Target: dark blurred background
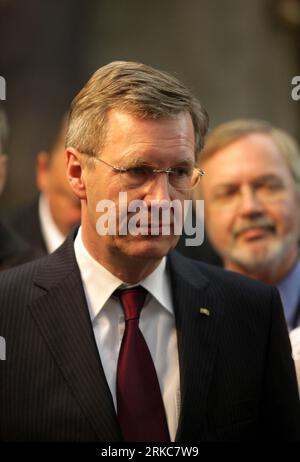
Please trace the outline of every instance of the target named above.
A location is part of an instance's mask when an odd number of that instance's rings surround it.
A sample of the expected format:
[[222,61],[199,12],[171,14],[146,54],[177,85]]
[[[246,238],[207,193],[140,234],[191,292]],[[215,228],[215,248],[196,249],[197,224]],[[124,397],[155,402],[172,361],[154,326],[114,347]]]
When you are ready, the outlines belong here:
[[6,79],[6,101],[0,101],[7,110],[10,124],[9,157],[9,180],[0,204],[7,206],[31,199],[35,193],[35,156],[40,149],[47,148],[63,114],[73,97],[97,68],[111,61],[119,59],[141,61],[176,74],[194,90],[210,114],[211,126],[235,117],[255,117],[264,118],[287,130],[299,139],[300,103],[291,99],[291,80],[294,75],[300,75],[300,0],[153,0],[149,1],[133,0],[0,0],[0,75]]

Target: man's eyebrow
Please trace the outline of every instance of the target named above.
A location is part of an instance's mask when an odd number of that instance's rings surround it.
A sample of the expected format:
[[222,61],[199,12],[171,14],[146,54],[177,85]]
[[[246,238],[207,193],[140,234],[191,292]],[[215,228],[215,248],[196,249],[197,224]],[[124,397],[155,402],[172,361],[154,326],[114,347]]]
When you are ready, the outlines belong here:
[[[278,182],[283,183],[282,178],[276,174],[270,173],[271,174],[267,174],[259,176],[248,182],[249,184],[254,185],[260,184],[269,181],[274,181],[274,180]],[[228,180],[226,183],[226,179],[224,182],[216,184],[214,187],[214,191],[215,190],[230,188],[235,188],[240,186],[240,183],[236,181]]]
[[234,188],[239,187],[239,184],[237,182],[233,182],[231,181],[229,182],[225,182],[214,185],[214,190],[220,190],[228,188]]
[[133,166],[151,166],[151,163],[150,163],[146,160],[142,158],[137,157],[131,158],[133,157],[125,156],[127,157],[123,158],[122,159],[119,163],[121,164]]
[[259,183],[260,183],[272,180],[273,181],[275,180],[281,183],[283,182],[281,177],[276,174],[270,173],[271,174],[267,174],[257,177],[253,182],[254,184]]
[[[143,165],[148,166],[155,166],[156,162],[146,159],[140,157],[136,157],[131,155],[124,155],[119,161],[120,166],[123,163],[128,165],[137,166]],[[179,166],[193,166],[196,164],[195,163],[192,159],[188,158],[183,158],[185,159],[180,159],[172,161],[170,161],[170,167]],[[159,166],[156,167],[159,168]]]
[[183,159],[175,161],[173,165],[184,165],[191,166],[191,165],[195,166],[195,162],[194,159],[186,158]]

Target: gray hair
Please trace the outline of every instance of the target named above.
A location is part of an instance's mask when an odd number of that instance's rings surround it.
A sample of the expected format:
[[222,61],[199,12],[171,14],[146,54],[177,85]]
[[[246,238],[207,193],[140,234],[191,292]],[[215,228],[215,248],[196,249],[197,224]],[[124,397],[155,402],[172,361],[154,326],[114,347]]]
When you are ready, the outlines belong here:
[[296,140],[289,134],[283,130],[273,126],[267,121],[256,119],[236,119],[220,125],[211,131],[207,136],[205,146],[201,153],[199,161],[203,163],[204,161],[213,156],[216,152],[242,137],[255,133],[262,133],[269,136],[277,147],[291,173],[298,191],[300,192],[300,149]]
[[106,115],[108,110],[113,109],[123,110],[133,115],[146,119],[157,119],[165,117],[174,117],[181,112],[186,112],[191,115],[195,134],[195,157],[197,158],[204,144],[204,138],[208,128],[208,115],[192,92],[173,76],[143,64],[134,62],[116,61],[98,69],[71,103],[69,123],[66,139],[66,144],[94,157],[104,144],[106,131]]

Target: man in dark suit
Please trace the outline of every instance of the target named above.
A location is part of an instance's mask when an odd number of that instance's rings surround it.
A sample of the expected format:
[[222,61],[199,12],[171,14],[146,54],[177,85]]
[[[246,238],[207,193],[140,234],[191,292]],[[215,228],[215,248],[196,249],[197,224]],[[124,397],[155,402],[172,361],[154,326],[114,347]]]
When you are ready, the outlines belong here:
[[299,358],[300,318],[300,264],[299,247],[300,225],[300,148],[296,140],[287,132],[271,125],[269,122],[255,119],[234,119],[216,127],[208,134],[205,147],[202,151],[200,161],[207,174],[205,179],[195,191],[195,196],[204,198],[205,207],[205,221],[208,234],[223,261],[225,268],[277,287],[280,294],[288,327],[290,331],[293,348],[293,356],[299,369]]
[[65,115],[62,120],[57,131],[48,149],[40,151],[37,156],[36,163],[36,181],[39,192],[39,196],[31,202],[24,204],[20,204],[12,208],[7,210],[3,213],[3,217],[8,226],[14,230],[29,246],[34,247],[45,254],[50,253],[58,248],[72,228],[72,227],[80,222],[80,202],[73,193],[66,179],[65,170],[65,139],[67,124],[67,116]]
[[172,76],[141,64],[129,62],[114,62],[98,70],[72,102],[67,139],[67,175],[73,191],[82,202],[82,224],[54,254],[22,267],[2,273],[0,280],[0,333],[6,340],[6,361],[0,361],[0,433],[2,440],[49,441],[177,441],[192,442],[217,441],[299,440],[299,403],[295,373],[288,336],[278,293],[275,289],[223,270],[187,259],[172,251],[178,239],[175,230],[180,208],[200,179],[202,170],[195,168],[195,156],[199,155],[207,128],[207,116],[200,104],[185,86]]

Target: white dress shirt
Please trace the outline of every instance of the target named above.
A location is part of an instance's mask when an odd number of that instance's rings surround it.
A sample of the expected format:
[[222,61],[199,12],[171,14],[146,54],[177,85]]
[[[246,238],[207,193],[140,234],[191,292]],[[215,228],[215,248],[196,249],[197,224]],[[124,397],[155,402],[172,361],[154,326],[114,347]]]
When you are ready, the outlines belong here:
[[[139,283],[149,292],[141,313],[139,325],[151,354],[156,370],[165,408],[171,441],[175,440],[179,417],[180,405],[180,392],[179,369],[177,338],[171,292],[171,286],[166,267],[166,258],[163,258],[160,264],[152,273]],[[80,227],[74,243],[77,262],[80,270],[96,342],[106,378],[116,407],[116,379],[118,356],[125,327],[124,316],[118,297],[112,296],[113,292],[124,283],[98,263],[88,252],[83,244]]]
[[40,194],[39,199],[39,217],[41,225],[41,229],[48,253],[54,252],[64,241],[65,237],[58,228],[53,219],[50,209],[48,201],[44,194]]

